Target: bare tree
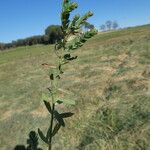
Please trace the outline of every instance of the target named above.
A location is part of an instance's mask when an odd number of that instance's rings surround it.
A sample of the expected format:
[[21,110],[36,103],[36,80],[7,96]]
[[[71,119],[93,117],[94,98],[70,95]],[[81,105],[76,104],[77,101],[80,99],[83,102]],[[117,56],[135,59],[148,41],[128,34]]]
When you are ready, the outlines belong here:
[[105,23],[108,31],[110,31],[112,27],[112,21],[111,20],[107,20],[109,21],[105,21],[107,22]]
[[115,31],[119,26],[118,24],[117,21],[114,21],[112,24],[112,27]]
[[101,32],[102,31],[105,31],[106,29],[106,27],[103,23],[100,27]]

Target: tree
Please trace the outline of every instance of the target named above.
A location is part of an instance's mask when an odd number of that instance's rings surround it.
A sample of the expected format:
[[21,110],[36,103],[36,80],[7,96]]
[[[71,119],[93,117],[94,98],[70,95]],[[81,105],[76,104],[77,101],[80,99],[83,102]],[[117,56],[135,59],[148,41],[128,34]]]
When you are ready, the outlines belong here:
[[102,31],[105,31],[106,29],[106,27],[103,23],[100,27],[101,32]]
[[41,43],[43,44],[47,44],[45,45],[49,44],[49,37],[47,35],[43,35],[41,38]]
[[51,25],[47,27],[45,31],[45,36],[46,34],[49,38],[49,43],[52,44],[53,44],[57,41],[61,40],[63,38],[63,34],[62,31],[61,26],[57,25]]
[[118,24],[115,20],[112,24],[112,28],[115,30],[120,26]]
[[107,22],[105,23],[108,31],[110,31],[112,27],[112,21],[111,20],[107,20],[109,21],[105,21]]

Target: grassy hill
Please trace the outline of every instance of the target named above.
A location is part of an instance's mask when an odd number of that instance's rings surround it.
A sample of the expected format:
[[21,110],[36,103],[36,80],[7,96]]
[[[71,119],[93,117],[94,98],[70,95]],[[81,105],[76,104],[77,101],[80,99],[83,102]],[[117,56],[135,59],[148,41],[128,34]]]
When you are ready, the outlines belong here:
[[[150,150],[150,63],[150,25],[146,25],[144,26],[138,27],[107,33],[99,34],[93,38],[80,49],[74,53],[79,56],[78,61],[66,67],[65,80],[61,82],[63,90],[71,91],[76,98],[76,103],[75,107],[70,107],[66,108],[74,112],[75,114],[72,118],[68,119],[66,128],[62,129],[56,137],[54,143],[54,149],[59,150],[139,150]],[[45,63],[55,64],[55,56],[53,53],[53,46],[49,46],[35,45],[37,46],[25,47],[21,47],[7,51],[0,52],[0,139],[0,150],[11,150],[18,144],[26,144],[26,140],[28,136],[29,131],[33,130],[37,131],[38,126],[44,131],[48,126],[48,113],[45,108],[41,98],[43,93],[49,84],[49,80],[47,74],[47,68],[45,68],[40,64]],[[42,143],[40,140],[40,146]]]

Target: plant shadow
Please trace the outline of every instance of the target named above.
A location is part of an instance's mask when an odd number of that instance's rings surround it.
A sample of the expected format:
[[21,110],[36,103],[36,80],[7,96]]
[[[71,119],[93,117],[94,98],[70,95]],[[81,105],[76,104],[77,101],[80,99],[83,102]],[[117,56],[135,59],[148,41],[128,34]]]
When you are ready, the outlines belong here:
[[16,145],[14,149],[15,150],[43,150],[40,148],[38,148],[39,143],[38,140],[38,136],[36,132],[35,131],[31,131],[29,134],[29,138],[27,140],[27,147],[24,145]]

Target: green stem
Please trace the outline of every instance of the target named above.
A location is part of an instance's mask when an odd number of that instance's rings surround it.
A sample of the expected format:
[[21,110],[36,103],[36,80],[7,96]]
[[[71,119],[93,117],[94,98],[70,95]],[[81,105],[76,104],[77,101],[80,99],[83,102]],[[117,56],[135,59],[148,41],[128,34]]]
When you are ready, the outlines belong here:
[[52,137],[53,127],[54,113],[55,108],[55,104],[53,102],[52,109],[51,121],[50,126],[50,133],[49,146],[48,150],[52,150]]
[[55,81],[51,80],[51,86],[52,90],[51,94],[52,100],[52,111],[50,125],[50,132],[49,145],[48,150],[52,150],[52,139],[53,135],[52,137],[53,128],[54,116],[55,105],[55,103],[54,99],[55,101],[53,93],[54,89],[54,83],[53,82]]

